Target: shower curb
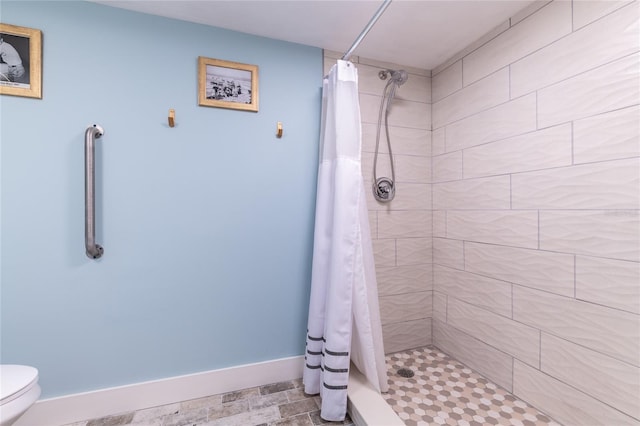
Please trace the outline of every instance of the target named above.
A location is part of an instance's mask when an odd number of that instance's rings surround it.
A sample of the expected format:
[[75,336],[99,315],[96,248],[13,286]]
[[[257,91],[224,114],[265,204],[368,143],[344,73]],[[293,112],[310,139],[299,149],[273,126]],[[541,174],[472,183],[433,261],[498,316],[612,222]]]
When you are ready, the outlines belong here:
[[356,426],[405,426],[405,423],[400,419],[381,394],[372,387],[362,373],[352,364],[349,378],[348,389],[348,411],[351,418]]

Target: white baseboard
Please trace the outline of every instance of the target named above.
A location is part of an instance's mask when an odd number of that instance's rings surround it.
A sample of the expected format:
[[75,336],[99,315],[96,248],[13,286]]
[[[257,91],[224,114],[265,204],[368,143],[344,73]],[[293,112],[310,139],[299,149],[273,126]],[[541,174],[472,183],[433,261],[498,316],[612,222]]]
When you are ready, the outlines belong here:
[[105,416],[153,407],[258,386],[301,378],[304,362],[304,356],[286,358],[169,378],[88,392],[41,400],[37,402],[16,422],[14,426],[57,426]]

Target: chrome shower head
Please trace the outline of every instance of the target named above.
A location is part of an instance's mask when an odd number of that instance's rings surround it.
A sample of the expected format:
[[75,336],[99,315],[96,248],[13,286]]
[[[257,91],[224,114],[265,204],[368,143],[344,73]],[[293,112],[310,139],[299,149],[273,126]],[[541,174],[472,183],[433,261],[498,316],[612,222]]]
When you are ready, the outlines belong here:
[[405,83],[408,79],[408,73],[404,70],[394,70],[389,69],[385,70],[381,70],[378,74],[380,79],[385,80],[390,77],[391,78],[388,84],[392,83],[392,82],[399,86]]
[[388,70],[391,75],[391,81],[393,81],[399,86],[405,83],[408,79],[408,73],[404,70]]

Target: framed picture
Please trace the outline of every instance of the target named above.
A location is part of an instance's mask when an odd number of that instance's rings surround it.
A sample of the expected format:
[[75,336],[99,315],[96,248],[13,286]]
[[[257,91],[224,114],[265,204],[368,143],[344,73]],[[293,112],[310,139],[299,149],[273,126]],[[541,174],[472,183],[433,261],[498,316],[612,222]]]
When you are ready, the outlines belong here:
[[200,106],[206,106],[258,112],[258,66],[202,57],[198,57],[198,101]]
[[42,34],[40,30],[0,23],[0,94],[38,98],[42,98]]

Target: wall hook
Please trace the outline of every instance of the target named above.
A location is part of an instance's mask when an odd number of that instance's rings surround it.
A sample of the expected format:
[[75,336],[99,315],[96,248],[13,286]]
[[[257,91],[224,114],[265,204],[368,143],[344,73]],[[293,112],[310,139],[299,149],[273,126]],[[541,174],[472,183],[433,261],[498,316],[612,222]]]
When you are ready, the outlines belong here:
[[281,138],[283,134],[283,129],[282,122],[277,122],[277,131],[276,136],[279,138]]
[[175,110],[173,109],[169,109],[168,122],[168,123],[170,127],[174,127],[175,125]]

